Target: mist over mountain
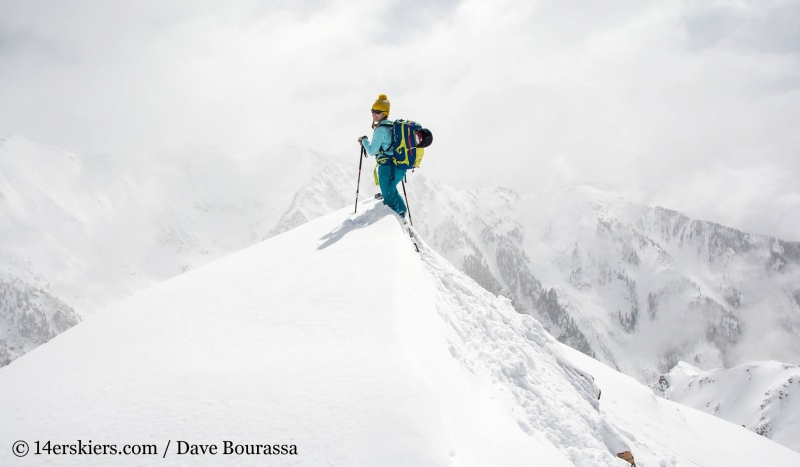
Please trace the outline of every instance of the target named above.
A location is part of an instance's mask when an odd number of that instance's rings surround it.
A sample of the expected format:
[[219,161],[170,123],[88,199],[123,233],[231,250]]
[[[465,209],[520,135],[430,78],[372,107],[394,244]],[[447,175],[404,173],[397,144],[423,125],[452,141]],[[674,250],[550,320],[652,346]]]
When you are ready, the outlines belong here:
[[[688,217],[669,209],[638,205],[592,187],[576,187],[551,193],[522,195],[505,188],[459,191],[417,173],[410,173],[406,184],[415,228],[430,246],[491,293],[508,298],[515,311],[537,318],[556,339],[648,384],[682,360],[705,370],[766,358],[795,364],[800,358],[800,244],[748,233]],[[115,156],[77,154],[12,137],[0,140],[0,301],[0,365],[7,364],[103,307],[167,279],[294,228],[355,201],[356,162],[289,146],[272,148],[257,156],[217,153],[134,159]],[[372,161],[365,160],[361,181],[362,204],[377,190],[372,181]]]
[[517,311],[534,315],[561,341],[644,382],[652,382],[682,359],[702,368],[728,367],[753,359],[773,359],[791,363],[800,361],[800,243],[747,233],[710,222],[691,219],[670,209],[637,205],[591,187],[576,187],[552,193],[522,196],[508,189],[457,191],[422,176],[408,185],[417,227],[432,246],[488,290],[511,298]]
[[[640,206],[587,186],[545,194],[523,196],[504,188],[461,192],[412,172],[407,184],[413,220],[429,244],[489,291],[511,297],[518,311],[535,315],[559,340],[649,383],[682,359],[706,369],[757,359],[774,359],[791,363],[800,359],[800,313],[799,244],[747,233],[687,217],[665,208]],[[336,157],[290,147],[275,147],[255,157],[217,153],[155,159],[76,154],[9,136],[0,143],[3,272],[5,280],[43,290],[83,315],[153,284],[280,233],[354,201],[355,167]],[[362,200],[376,191],[371,175],[372,161],[365,161],[361,184]]]
[[110,155],[79,154],[31,142],[14,136],[0,139],[0,365],[12,361],[97,310],[141,290],[291,228],[343,206],[353,193],[355,173],[346,173],[337,158],[288,146],[275,147],[253,157],[215,152],[135,158]]

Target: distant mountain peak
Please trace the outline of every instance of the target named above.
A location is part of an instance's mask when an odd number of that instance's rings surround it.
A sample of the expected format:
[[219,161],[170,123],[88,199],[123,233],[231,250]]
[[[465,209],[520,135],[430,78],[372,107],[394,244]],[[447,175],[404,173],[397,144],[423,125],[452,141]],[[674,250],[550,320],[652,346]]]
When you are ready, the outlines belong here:
[[800,453],[800,428],[795,422],[800,413],[800,367],[774,361],[749,362],[727,369],[718,368],[706,371],[681,362],[651,385],[657,395],[722,418],[782,444]]

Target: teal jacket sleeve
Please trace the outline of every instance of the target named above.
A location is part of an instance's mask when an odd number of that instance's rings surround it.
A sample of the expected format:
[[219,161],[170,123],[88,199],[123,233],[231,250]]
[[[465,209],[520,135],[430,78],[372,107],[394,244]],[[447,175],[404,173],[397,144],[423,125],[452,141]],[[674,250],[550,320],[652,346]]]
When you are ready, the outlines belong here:
[[367,139],[362,140],[362,145],[370,156],[374,156],[378,153],[380,149],[388,150],[391,145],[391,131],[389,127],[385,126],[379,126],[374,129],[372,143]]

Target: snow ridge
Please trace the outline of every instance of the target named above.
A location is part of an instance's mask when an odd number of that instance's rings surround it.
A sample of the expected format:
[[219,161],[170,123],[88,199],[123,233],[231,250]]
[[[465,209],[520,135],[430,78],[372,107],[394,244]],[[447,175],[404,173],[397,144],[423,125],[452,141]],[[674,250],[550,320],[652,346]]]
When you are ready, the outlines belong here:
[[[619,465],[608,439],[625,442],[598,413],[597,390],[590,378],[568,363],[552,338],[530,317],[518,315],[506,300],[492,296],[429,249],[421,255],[413,251],[398,219],[387,207],[367,201],[362,212],[352,216],[349,207],[160,284],[124,300],[0,370],[1,417],[0,440],[19,435],[10,431],[38,432],[38,436],[84,436],[119,443],[131,438],[143,443],[173,431],[190,440],[211,440],[224,435],[249,443],[256,434],[267,434],[299,446],[303,465],[518,465],[533,458],[551,465]],[[103,457],[63,459],[65,465],[105,465]],[[187,461],[171,452],[162,462],[176,466]],[[138,459],[119,457],[114,460],[132,466]],[[12,454],[2,451],[0,463]]]
[[486,380],[513,395],[517,405],[515,412],[520,429],[532,436],[543,437],[557,447],[576,465],[619,465],[615,455],[630,450],[630,442],[599,413],[599,392],[590,375],[577,368],[562,355],[558,342],[531,316],[517,313],[508,299],[494,296],[429,248],[423,241],[421,255],[428,278],[437,288],[436,308],[440,316],[448,325],[446,334],[450,353],[466,368],[475,373],[482,373]]
[[800,367],[772,361],[746,363],[729,369],[716,369],[705,371],[680,361],[669,373],[663,375],[651,386],[660,396],[716,416],[734,423],[800,452]]
[[[753,451],[766,462],[792,466],[798,454],[759,436],[702,413],[654,397],[650,389],[558,343],[533,317],[517,313],[509,300],[487,292],[428,247],[421,236],[422,253],[415,253],[397,216],[380,204],[368,200],[357,215],[348,207],[149,288],[84,321],[0,371],[0,442],[11,444],[26,432],[44,439],[88,439],[106,443],[142,442],[165,448],[167,435],[205,443],[231,439],[238,443],[297,444],[298,458],[284,459],[287,465],[419,465],[449,467],[515,466],[536,463],[551,466],[627,466],[615,454],[630,449],[640,465],[671,465],[743,467],[752,465]],[[59,464],[89,466],[109,463],[103,456],[60,456]],[[159,462],[167,466],[199,461],[176,455],[174,444]],[[143,460],[134,456],[114,456],[116,465],[139,465]],[[237,465],[262,465],[263,457],[237,457]],[[0,463],[14,463],[13,453],[0,449]],[[603,382],[603,398],[598,401],[599,389],[586,367]],[[729,446],[719,440],[730,436],[737,444]]]
[[[126,158],[112,155],[81,154],[33,143],[17,136],[0,139],[0,275],[7,284],[25,283],[25,288],[47,292],[62,310],[73,310],[75,321],[138,291],[195,268],[349,204],[355,183],[353,171],[345,171],[341,159],[286,145],[251,156],[198,151],[189,155]],[[0,318],[0,368],[63,330],[63,326],[36,327],[39,331],[28,330],[23,324],[33,317],[15,297],[26,295],[24,291],[0,298],[4,316]]]

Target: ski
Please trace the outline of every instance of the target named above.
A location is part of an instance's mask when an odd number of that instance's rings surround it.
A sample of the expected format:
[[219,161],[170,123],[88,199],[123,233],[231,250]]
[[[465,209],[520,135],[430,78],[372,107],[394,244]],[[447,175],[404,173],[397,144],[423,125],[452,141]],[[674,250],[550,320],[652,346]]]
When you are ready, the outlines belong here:
[[405,229],[408,234],[416,252],[419,254],[420,250],[415,233],[410,225],[406,224]]

